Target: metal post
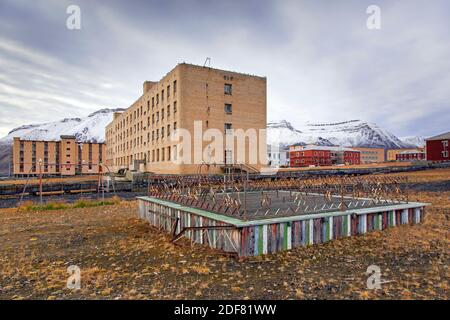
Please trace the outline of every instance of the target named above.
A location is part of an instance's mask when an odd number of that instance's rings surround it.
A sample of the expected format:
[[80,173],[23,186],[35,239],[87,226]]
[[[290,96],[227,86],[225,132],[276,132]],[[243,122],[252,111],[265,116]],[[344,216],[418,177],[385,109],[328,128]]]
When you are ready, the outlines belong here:
[[41,206],[43,202],[42,191],[42,159],[39,159],[39,187],[40,201]]
[[248,170],[247,173],[247,177],[245,181],[244,182],[244,220],[247,220],[247,188],[248,174]]
[[103,173],[102,164],[99,164],[99,169],[101,172],[101,179],[102,195],[102,204],[104,204],[104,178]]

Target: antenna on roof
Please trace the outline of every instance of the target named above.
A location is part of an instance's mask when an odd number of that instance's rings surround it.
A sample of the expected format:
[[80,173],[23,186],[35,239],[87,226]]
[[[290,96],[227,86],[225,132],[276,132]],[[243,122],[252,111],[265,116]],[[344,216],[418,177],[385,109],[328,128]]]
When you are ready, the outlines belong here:
[[209,57],[207,57],[204,63],[203,67],[206,67],[207,63],[209,68],[210,68],[211,60],[211,58]]

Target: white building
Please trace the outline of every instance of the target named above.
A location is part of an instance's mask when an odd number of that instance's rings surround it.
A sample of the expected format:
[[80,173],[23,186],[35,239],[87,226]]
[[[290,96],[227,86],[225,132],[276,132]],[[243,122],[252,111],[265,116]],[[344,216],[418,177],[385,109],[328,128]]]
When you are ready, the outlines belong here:
[[275,167],[287,167],[290,165],[289,154],[289,149],[288,147],[284,147],[277,145],[267,145],[267,153],[269,164],[270,166]]

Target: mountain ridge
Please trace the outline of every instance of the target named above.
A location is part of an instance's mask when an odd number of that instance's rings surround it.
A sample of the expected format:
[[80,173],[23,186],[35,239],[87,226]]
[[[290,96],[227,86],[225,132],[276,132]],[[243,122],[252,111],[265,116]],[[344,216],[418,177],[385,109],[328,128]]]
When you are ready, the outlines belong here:
[[413,143],[403,141],[395,135],[373,123],[360,120],[353,120],[331,123],[316,123],[306,122],[295,129],[291,123],[285,120],[281,120],[276,122],[272,121],[268,123],[267,128],[268,144],[278,144],[285,146],[296,144],[304,145],[311,144],[335,146],[337,145],[351,147],[375,147],[387,149],[400,148],[407,148],[416,147]]
[[[288,120],[269,121],[267,125],[267,144],[278,144],[282,146],[315,144],[325,146],[371,147],[392,148],[408,148],[415,147],[414,142],[424,141],[422,137],[406,137],[402,140],[386,130],[373,123],[360,120],[353,120],[331,123],[315,123],[307,122],[296,128]],[[79,142],[105,142],[105,128],[113,119],[113,113],[126,110],[122,108],[102,108],[82,118],[65,118],[59,121],[36,124],[23,125],[13,129],[4,137],[0,139],[0,173],[9,172],[9,150],[15,136],[28,140],[58,140],[61,135],[74,135]]]

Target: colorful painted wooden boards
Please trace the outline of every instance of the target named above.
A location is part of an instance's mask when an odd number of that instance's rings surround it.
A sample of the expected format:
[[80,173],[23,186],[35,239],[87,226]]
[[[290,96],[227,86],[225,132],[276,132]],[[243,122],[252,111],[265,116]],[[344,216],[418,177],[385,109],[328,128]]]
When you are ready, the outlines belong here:
[[[171,232],[175,221],[179,221],[176,226],[177,234],[186,227],[225,226],[234,227],[230,229],[201,229],[188,231],[183,235],[195,243],[207,245],[212,248],[235,253],[243,257],[274,253],[296,247],[322,243],[331,240],[349,236],[353,236],[406,224],[416,224],[423,221],[425,204],[417,203],[417,206],[400,209],[376,212],[356,213],[346,213],[338,212],[334,215],[318,215],[316,219],[310,215],[303,218],[298,216],[292,217],[292,221],[280,221],[275,223],[273,219],[267,220],[241,221],[236,224],[238,220],[211,213],[203,213],[159,200],[154,202],[151,197],[139,198],[139,217],[146,220],[152,225],[167,232]],[[377,207],[372,210],[383,210],[383,207]]]

